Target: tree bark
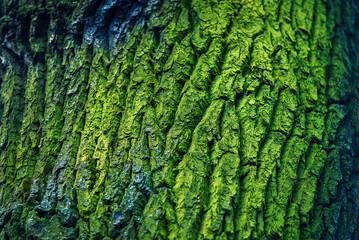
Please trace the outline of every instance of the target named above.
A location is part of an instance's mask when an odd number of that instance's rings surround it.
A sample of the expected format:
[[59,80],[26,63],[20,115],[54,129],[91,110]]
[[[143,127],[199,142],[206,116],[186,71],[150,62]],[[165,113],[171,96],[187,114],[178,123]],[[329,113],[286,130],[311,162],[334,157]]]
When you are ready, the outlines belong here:
[[207,0],[0,0],[0,239],[355,239],[359,239],[359,59],[359,5],[353,0],[229,0],[223,1]]

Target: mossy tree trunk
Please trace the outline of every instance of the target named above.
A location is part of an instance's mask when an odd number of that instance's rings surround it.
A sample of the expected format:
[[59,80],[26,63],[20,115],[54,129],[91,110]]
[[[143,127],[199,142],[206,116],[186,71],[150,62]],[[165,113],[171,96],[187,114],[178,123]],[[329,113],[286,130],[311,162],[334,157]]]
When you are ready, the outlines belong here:
[[359,239],[359,37],[359,9],[354,0],[162,0],[0,0],[0,239],[354,239]]

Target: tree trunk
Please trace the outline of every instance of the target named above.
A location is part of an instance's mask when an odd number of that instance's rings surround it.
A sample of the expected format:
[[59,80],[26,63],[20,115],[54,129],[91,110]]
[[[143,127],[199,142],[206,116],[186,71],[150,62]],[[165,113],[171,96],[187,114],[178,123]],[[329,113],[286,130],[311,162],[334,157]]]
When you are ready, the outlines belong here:
[[16,0],[0,0],[0,239],[291,239],[359,239],[359,9],[354,0],[191,0]]

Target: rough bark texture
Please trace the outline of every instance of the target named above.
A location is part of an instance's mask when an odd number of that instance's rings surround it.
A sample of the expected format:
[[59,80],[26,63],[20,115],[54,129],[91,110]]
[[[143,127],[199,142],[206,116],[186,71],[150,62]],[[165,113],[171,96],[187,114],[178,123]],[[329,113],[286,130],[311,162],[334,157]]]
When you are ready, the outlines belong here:
[[0,0],[0,239],[309,239],[359,239],[359,30],[359,11],[354,0],[182,0]]

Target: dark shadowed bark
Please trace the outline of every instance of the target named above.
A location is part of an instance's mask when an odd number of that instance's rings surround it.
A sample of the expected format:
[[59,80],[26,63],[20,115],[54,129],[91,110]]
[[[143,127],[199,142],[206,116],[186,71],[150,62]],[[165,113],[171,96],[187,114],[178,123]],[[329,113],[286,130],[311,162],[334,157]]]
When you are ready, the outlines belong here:
[[65,0],[0,0],[0,239],[267,239],[359,239],[359,5],[352,0]]

